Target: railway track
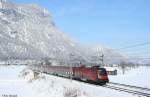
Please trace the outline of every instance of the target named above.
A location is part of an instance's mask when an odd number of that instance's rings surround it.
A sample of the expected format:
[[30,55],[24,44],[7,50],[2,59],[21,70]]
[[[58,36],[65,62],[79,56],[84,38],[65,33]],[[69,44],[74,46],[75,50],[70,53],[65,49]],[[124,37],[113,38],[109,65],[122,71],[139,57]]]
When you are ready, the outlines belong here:
[[118,83],[113,82],[109,82],[109,84],[111,84],[121,86],[128,87],[132,88],[139,89],[147,91],[150,91],[150,89],[148,88],[141,87],[137,86],[130,85]]
[[103,86],[103,87],[116,90],[129,93],[140,96],[149,97],[150,97],[150,89],[141,87],[134,86],[123,84],[110,82],[110,83],[107,84]]
[[[135,86],[123,84],[111,82],[107,83],[107,84],[102,86],[102,87],[111,89],[116,90],[122,92],[124,92],[136,95],[140,97],[144,97],[142,96],[146,97],[150,97],[150,89],[148,88],[146,88]],[[35,71],[37,72],[44,73],[49,75],[49,73],[39,71]],[[93,84],[91,85],[100,86],[97,84]],[[91,84],[90,82],[89,84]]]

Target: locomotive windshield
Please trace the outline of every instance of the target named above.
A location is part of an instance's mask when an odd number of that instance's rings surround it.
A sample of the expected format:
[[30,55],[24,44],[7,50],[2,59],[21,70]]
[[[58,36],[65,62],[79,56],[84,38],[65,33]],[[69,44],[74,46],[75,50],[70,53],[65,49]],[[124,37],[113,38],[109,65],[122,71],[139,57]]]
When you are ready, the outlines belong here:
[[99,68],[99,71],[100,75],[107,75],[107,72],[105,68]]

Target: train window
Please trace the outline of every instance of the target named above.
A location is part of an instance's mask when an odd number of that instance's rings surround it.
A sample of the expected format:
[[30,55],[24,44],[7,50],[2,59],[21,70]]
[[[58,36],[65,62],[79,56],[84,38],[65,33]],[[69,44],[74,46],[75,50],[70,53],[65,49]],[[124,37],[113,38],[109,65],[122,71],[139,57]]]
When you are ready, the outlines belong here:
[[107,73],[106,69],[102,68],[99,68],[99,71],[100,75],[107,75]]

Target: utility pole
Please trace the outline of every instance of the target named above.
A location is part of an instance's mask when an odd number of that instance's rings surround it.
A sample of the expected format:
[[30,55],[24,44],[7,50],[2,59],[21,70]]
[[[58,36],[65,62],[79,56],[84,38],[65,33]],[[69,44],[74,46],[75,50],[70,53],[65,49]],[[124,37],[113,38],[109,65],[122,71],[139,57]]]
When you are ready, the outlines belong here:
[[102,58],[100,59],[102,63],[103,68],[104,66],[104,55],[103,53],[100,57]]
[[100,60],[100,61],[99,65],[100,63],[103,68],[104,66],[104,57],[103,50],[100,49],[102,48],[97,48],[97,55],[98,53],[97,57],[98,55],[98,60]]
[[45,16],[45,7],[43,10],[43,16]]
[[3,5],[2,2],[4,1],[0,0],[0,8],[3,9]]
[[72,68],[74,60],[74,54],[71,53],[70,55],[70,59],[68,60],[71,61],[67,63],[69,63],[69,67],[70,71],[69,74],[71,82],[72,82],[73,72]]

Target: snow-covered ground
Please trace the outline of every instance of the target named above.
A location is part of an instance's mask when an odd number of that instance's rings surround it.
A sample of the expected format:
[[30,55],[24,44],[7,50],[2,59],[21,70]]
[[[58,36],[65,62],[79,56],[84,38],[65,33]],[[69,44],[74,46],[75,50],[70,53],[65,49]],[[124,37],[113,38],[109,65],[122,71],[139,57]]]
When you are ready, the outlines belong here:
[[109,78],[111,82],[115,82],[125,84],[133,85],[143,87],[150,88],[150,76],[149,78],[150,72],[150,67],[144,66],[142,67],[136,68],[126,71],[123,75],[119,69],[118,70],[118,75],[117,76],[113,76],[109,75]]
[[[85,83],[77,82],[79,81],[74,81],[67,79],[62,78],[44,74],[40,74],[35,78],[33,78],[33,72],[25,67],[26,66],[0,66],[0,97],[5,94],[6,95],[17,95],[17,97],[136,97],[136,95],[129,94],[124,92],[120,92],[115,90],[110,89],[99,86],[96,86]],[[73,95],[75,96],[72,96]]]

